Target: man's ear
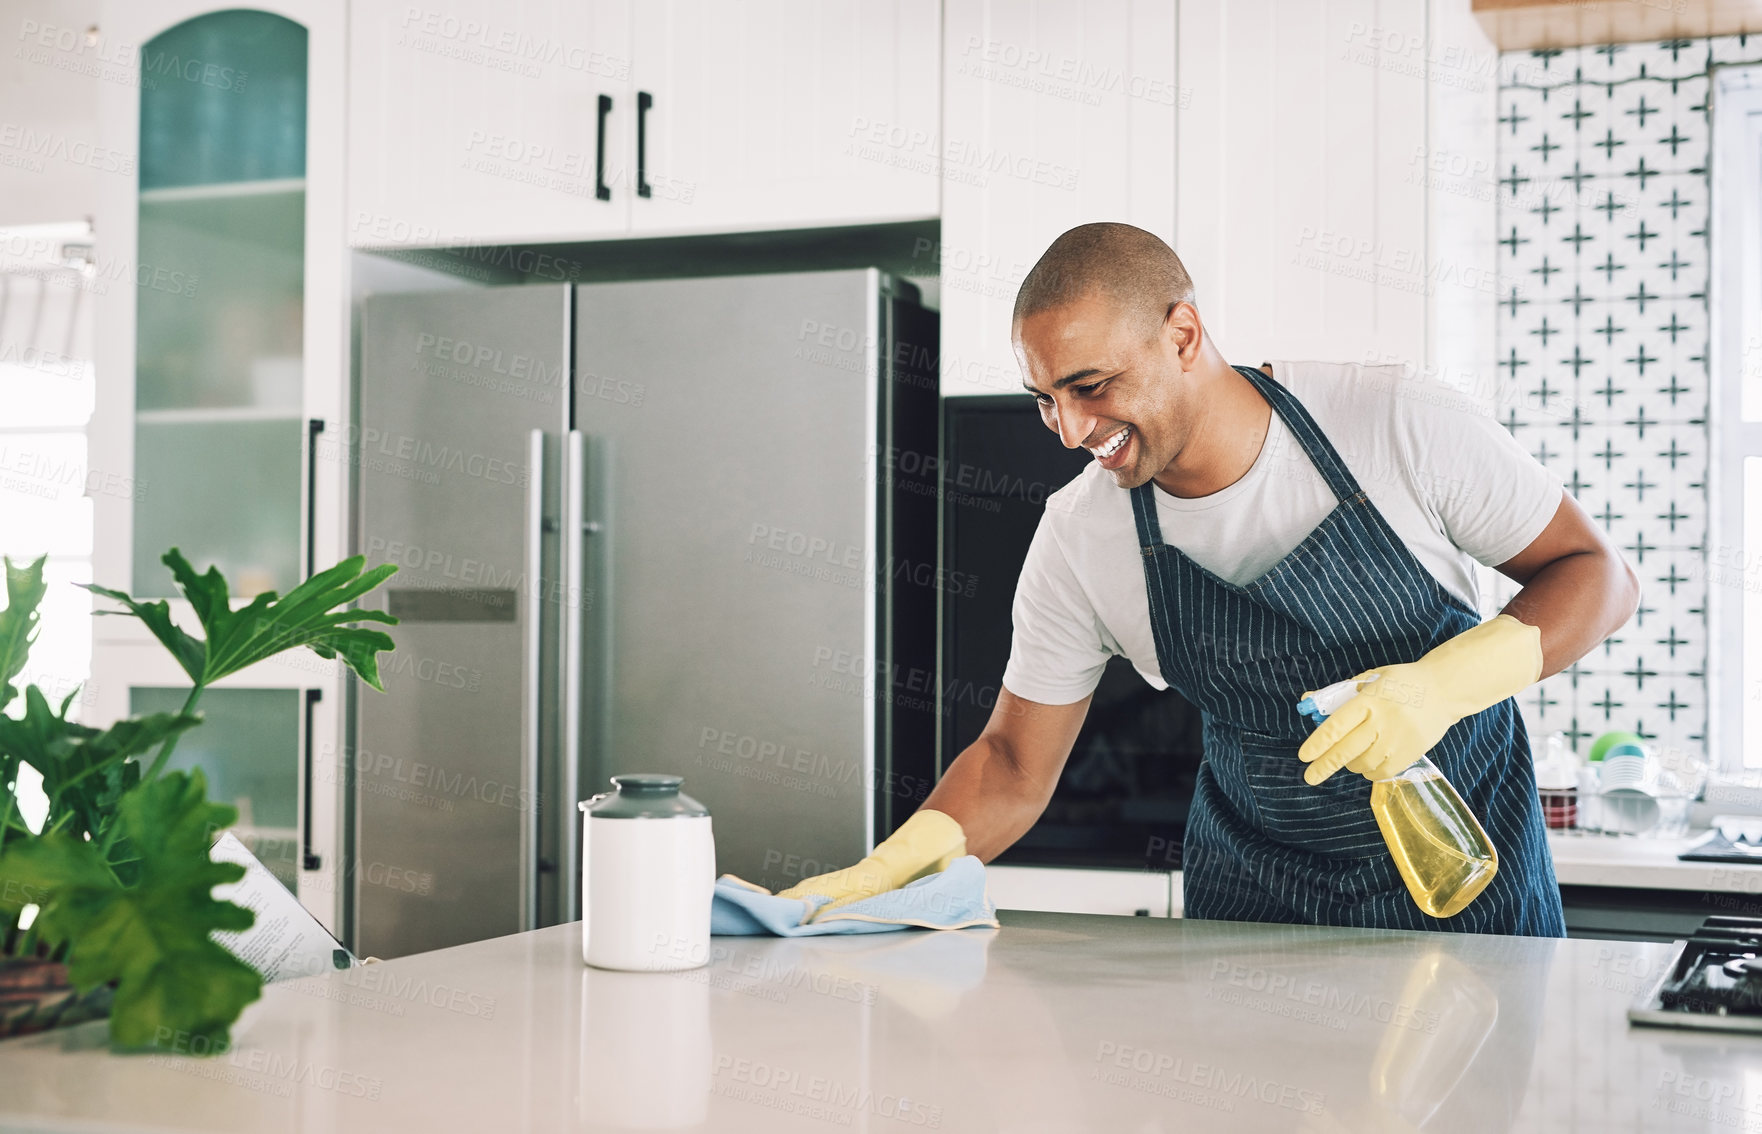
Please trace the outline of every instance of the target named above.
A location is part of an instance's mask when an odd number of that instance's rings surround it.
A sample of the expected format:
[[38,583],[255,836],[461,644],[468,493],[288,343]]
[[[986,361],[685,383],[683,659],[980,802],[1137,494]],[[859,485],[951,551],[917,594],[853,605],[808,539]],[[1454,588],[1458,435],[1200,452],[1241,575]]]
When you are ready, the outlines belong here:
[[1171,305],[1164,322],[1163,333],[1184,365],[1190,365],[1197,359],[1204,336],[1203,326],[1198,317],[1196,308],[1191,304],[1178,301]]

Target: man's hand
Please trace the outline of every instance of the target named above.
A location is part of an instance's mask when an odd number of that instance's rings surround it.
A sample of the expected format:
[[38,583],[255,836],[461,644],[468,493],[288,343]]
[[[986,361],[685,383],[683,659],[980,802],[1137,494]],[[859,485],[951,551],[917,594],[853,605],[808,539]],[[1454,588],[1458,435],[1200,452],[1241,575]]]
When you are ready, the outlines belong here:
[[1538,680],[1542,670],[1540,631],[1504,613],[1439,645],[1415,662],[1380,667],[1357,676],[1356,681],[1377,677],[1324,721],[1299,749],[1299,756],[1307,765],[1305,781],[1317,785],[1343,767],[1373,780],[1390,778],[1426,754],[1456,722],[1506,699]]
[[904,886],[918,878],[946,869],[951,861],[966,854],[966,839],[959,823],[943,812],[921,808],[868,856],[851,867],[816,876],[780,892],[778,896],[806,901],[811,894],[832,899],[811,912],[805,921],[810,922],[829,911]]

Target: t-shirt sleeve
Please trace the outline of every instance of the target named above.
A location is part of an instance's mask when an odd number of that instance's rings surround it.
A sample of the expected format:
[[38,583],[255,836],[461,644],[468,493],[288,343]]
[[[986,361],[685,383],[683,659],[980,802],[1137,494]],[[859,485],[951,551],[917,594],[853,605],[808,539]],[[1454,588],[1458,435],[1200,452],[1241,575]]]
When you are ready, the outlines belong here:
[[1011,651],[1001,684],[1017,697],[1048,705],[1072,704],[1088,696],[1098,685],[1111,652],[1106,634],[1051,527],[1049,515],[1043,515],[1026,555],[1013,600],[1012,613],[1013,633]]
[[1539,537],[1557,511],[1564,490],[1558,477],[1532,455],[1504,426],[1482,409],[1435,380],[1421,378],[1419,388],[1398,397],[1397,413],[1405,419],[1398,433],[1406,449],[1405,462],[1415,478],[1417,490],[1451,542],[1479,562],[1492,568],[1511,559]]

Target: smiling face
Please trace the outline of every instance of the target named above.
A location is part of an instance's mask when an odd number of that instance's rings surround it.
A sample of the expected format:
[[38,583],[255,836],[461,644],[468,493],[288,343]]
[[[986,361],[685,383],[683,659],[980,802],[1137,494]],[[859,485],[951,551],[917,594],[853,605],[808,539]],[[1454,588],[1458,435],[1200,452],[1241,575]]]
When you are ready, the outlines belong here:
[[1125,311],[1099,288],[1065,304],[1026,315],[1014,325],[1014,343],[1029,392],[1036,396],[1044,422],[1068,448],[1085,447],[1121,488],[1134,488],[1152,479],[1177,459],[1193,433],[1194,367],[1203,335],[1194,306],[1177,302],[1159,326]]

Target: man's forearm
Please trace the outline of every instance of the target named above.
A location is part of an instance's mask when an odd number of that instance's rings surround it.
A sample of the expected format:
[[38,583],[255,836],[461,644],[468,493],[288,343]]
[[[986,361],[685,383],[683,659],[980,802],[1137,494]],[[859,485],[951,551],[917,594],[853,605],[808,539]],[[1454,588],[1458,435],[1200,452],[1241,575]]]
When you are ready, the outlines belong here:
[[1609,550],[1587,551],[1562,557],[1541,568],[1506,606],[1502,612],[1539,629],[1543,659],[1541,678],[1556,674],[1580,659],[1628,620],[1636,609],[1639,592],[1638,580],[1620,555]]
[[1051,795],[1023,773],[1002,744],[989,734],[982,735],[950,764],[922,806],[944,812],[961,824],[969,852],[987,863],[1025,834],[1041,816]]

